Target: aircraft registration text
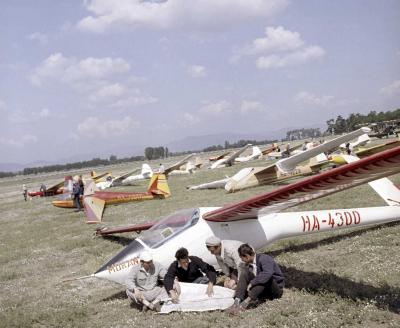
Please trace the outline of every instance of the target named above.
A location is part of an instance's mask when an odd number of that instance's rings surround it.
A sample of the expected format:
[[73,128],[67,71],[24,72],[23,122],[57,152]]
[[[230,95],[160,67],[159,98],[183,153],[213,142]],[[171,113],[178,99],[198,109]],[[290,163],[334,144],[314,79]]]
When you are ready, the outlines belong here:
[[317,231],[321,230],[321,226],[325,225],[329,226],[333,229],[334,228],[338,228],[346,226],[351,226],[358,225],[361,221],[361,217],[359,211],[344,211],[328,212],[328,217],[318,217],[315,215],[302,215],[301,217],[303,228],[303,232],[313,231]]

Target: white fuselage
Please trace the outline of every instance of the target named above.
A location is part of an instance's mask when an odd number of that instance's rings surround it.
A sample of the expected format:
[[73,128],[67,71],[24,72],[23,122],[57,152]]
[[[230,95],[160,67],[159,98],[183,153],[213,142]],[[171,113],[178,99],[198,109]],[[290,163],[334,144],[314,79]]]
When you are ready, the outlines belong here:
[[[159,262],[167,267],[173,262],[175,253],[178,248],[183,247],[189,249],[189,254],[198,256],[212,265],[217,265],[215,257],[210,254],[205,245],[205,240],[210,236],[215,235],[222,239],[238,240],[248,243],[258,250],[263,248],[275,241],[284,238],[295,236],[373,224],[400,220],[400,206],[385,206],[381,207],[325,210],[282,213],[276,213],[261,215],[257,218],[225,222],[212,222],[201,219],[204,214],[217,208],[200,208],[200,219],[196,224],[173,236],[158,248],[149,248],[142,242],[140,238],[136,239],[141,248],[149,250],[153,255],[154,260]],[[98,272],[93,276],[123,284],[131,267],[138,264],[138,252],[132,251],[108,268]]]

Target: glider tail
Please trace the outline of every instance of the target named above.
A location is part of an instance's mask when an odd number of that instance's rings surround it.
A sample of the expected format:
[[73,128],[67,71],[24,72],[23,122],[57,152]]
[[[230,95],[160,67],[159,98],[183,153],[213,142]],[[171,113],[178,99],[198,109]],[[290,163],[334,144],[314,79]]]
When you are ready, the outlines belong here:
[[171,194],[167,181],[166,176],[163,174],[153,174],[147,192],[150,193],[166,197],[169,197]]

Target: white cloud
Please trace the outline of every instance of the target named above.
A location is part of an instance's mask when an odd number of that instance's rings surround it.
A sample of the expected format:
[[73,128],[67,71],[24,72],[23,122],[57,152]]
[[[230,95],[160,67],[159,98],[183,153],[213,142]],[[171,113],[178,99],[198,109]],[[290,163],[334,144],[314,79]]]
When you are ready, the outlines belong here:
[[264,109],[261,103],[256,101],[250,101],[244,100],[241,105],[240,110],[243,114],[254,113],[258,112],[263,112],[264,110]]
[[200,122],[200,119],[197,117],[189,113],[184,113],[183,116],[184,125],[194,125]]
[[37,137],[33,135],[27,134],[25,135],[20,136],[17,138],[10,138],[0,137],[0,145],[2,145],[12,147],[16,147],[21,148],[27,145],[38,142],[37,141]]
[[39,117],[44,118],[49,117],[51,114],[49,110],[50,109],[44,108],[39,112]]
[[102,86],[97,90],[93,93],[91,95],[89,99],[94,102],[100,102],[112,100],[119,97],[123,96],[126,92],[126,88],[122,85],[118,83],[113,83],[115,84],[110,84]]
[[211,26],[227,26],[243,21],[259,18],[270,17],[286,7],[289,0],[190,0],[145,1],[139,0],[90,0],[85,2],[86,9],[93,14],[84,18],[77,25],[79,29],[94,32],[101,33],[112,26],[117,25],[145,26],[165,29],[180,26],[187,28],[193,27],[204,28],[208,28]]
[[269,53],[284,51],[289,51],[297,49],[303,46],[304,42],[301,38],[299,33],[286,30],[281,26],[275,27],[266,27],[266,38],[258,38],[253,41],[251,45],[244,47],[241,51],[242,54],[247,55],[253,55]]
[[200,113],[218,116],[232,112],[231,111],[231,105],[228,101],[224,100],[214,103],[210,103],[206,104],[200,108]]
[[233,55],[230,59],[230,63],[235,63],[243,56],[261,56],[256,59],[256,64],[257,68],[262,69],[281,68],[291,66],[299,65],[324,56],[326,51],[320,46],[307,46],[298,32],[295,32],[284,29],[281,25],[277,27],[266,27],[266,37],[256,39],[249,45],[235,51]]
[[86,118],[83,122],[78,125],[77,130],[78,134],[82,136],[89,137],[101,137],[103,138],[115,136],[119,136],[127,134],[139,126],[139,122],[135,121],[130,117],[127,116],[120,120],[113,120],[103,121],[96,117],[90,117]]
[[41,86],[45,82],[54,80],[68,84],[72,86],[79,86],[87,81],[107,78],[117,74],[125,73],[130,70],[130,64],[122,58],[112,58],[108,57],[102,58],[97,58],[89,57],[85,59],[79,60],[73,57],[66,57],[59,53],[51,55],[40,64],[32,73],[29,78],[32,83],[37,86]]
[[300,103],[307,104],[305,105],[321,106],[325,106],[332,102],[334,98],[333,96],[324,95],[322,96],[318,96],[314,94],[304,91],[300,91],[302,92],[297,93],[295,97],[295,100]]
[[201,78],[206,76],[206,70],[204,66],[198,65],[192,65],[187,68],[187,73],[194,78]]
[[391,96],[392,95],[400,94],[400,80],[398,80],[391,83],[391,84],[384,87],[380,90],[380,93],[383,94]]
[[325,51],[320,47],[316,46],[313,46],[297,51],[281,56],[276,55],[272,55],[260,57],[256,60],[256,64],[257,68],[261,69],[280,68],[302,64],[312,60],[317,59],[325,55]]
[[42,33],[37,32],[30,34],[27,38],[33,41],[36,41],[43,45],[45,45],[48,41],[48,36]]
[[158,100],[156,97],[148,96],[130,96],[123,99],[121,99],[112,103],[111,106],[117,108],[125,109],[129,109],[130,107],[139,106],[150,104],[158,102]]

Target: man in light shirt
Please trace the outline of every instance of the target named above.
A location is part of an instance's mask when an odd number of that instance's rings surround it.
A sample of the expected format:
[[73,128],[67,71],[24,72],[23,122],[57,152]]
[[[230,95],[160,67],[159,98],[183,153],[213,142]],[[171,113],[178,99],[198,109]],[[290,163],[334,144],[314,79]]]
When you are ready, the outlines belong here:
[[130,271],[126,280],[126,284],[127,288],[126,293],[129,298],[138,304],[142,304],[143,306],[142,310],[145,311],[149,309],[159,312],[161,308],[160,302],[168,296],[164,288],[159,285],[159,280],[163,280],[167,270],[159,263],[153,261],[152,255],[149,252],[145,251],[140,254],[140,266],[134,266]]
[[237,250],[244,242],[233,240],[222,240],[214,236],[210,236],[212,237],[207,238],[205,243],[207,248],[211,254],[215,255],[217,262],[223,273],[226,277],[224,281],[224,286],[231,289],[235,289],[239,278],[241,273],[245,268],[245,264],[240,258]]

